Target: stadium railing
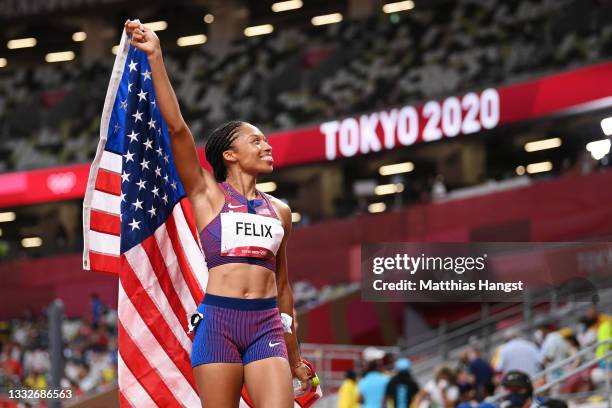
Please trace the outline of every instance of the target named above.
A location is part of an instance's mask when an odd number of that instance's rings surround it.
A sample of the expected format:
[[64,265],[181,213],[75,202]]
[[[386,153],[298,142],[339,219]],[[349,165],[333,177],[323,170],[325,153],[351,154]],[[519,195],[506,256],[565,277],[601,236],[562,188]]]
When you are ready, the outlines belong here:
[[[598,357],[594,357],[574,368],[566,371],[556,379],[549,381],[545,384],[535,389],[534,394],[539,395],[553,391],[551,394],[558,398],[565,400],[574,394],[561,394],[554,391],[556,387],[561,385],[570,378],[584,371],[596,366],[601,362],[605,362],[603,369],[605,373],[604,392],[607,397],[607,407],[612,407],[612,387],[610,378],[612,361],[612,351],[608,351],[605,355]],[[612,339],[608,339],[585,347],[578,353],[548,367],[532,377],[533,383],[557,370],[565,368],[587,355],[594,354],[595,349],[602,346],[612,345]],[[499,393],[487,400],[492,403],[497,403],[504,397],[505,393]],[[584,396],[598,391],[594,390],[587,393],[579,393]]]

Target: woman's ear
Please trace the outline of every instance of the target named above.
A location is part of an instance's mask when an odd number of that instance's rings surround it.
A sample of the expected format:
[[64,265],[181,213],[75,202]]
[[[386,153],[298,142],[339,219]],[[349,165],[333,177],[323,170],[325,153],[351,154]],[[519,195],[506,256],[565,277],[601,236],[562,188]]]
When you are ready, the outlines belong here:
[[222,153],[222,156],[225,161],[231,162],[235,162],[238,160],[235,153],[233,149],[228,149]]

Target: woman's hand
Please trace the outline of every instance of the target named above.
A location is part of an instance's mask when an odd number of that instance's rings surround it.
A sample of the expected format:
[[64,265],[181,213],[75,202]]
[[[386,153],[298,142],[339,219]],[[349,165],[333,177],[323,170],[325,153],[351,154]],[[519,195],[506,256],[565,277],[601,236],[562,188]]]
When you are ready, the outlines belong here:
[[148,56],[153,55],[161,51],[160,42],[158,36],[150,29],[143,26],[139,20],[126,20],[125,27],[126,32],[131,38],[131,45],[142,51]]
[[293,368],[293,376],[297,378],[304,383],[305,383],[314,376],[311,370],[304,362],[301,362],[294,367]]

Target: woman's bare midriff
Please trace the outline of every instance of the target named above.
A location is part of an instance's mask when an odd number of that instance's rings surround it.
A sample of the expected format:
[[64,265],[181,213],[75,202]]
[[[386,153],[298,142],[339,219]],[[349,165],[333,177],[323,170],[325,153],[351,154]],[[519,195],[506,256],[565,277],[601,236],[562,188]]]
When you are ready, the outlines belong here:
[[268,298],[277,296],[277,289],[275,279],[275,273],[269,269],[256,265],[250,265],[239,263],[221,265],[210,269],[206,292],[211,294],[228,297],[241,298]]

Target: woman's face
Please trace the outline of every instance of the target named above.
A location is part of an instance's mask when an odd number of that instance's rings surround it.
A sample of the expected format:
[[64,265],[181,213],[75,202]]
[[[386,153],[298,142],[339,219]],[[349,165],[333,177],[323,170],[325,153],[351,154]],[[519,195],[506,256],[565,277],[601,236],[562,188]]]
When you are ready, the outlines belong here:
[[256,127],[247,123],[243,123],[237,130],[237,135],[232,144],[231,148],[223,153],[224,159],[230,163],[237,163],[241,169],[248,173],[256,174],[261,173],[271,173],[273,169],[273,164],[272,149],[263,133]]

